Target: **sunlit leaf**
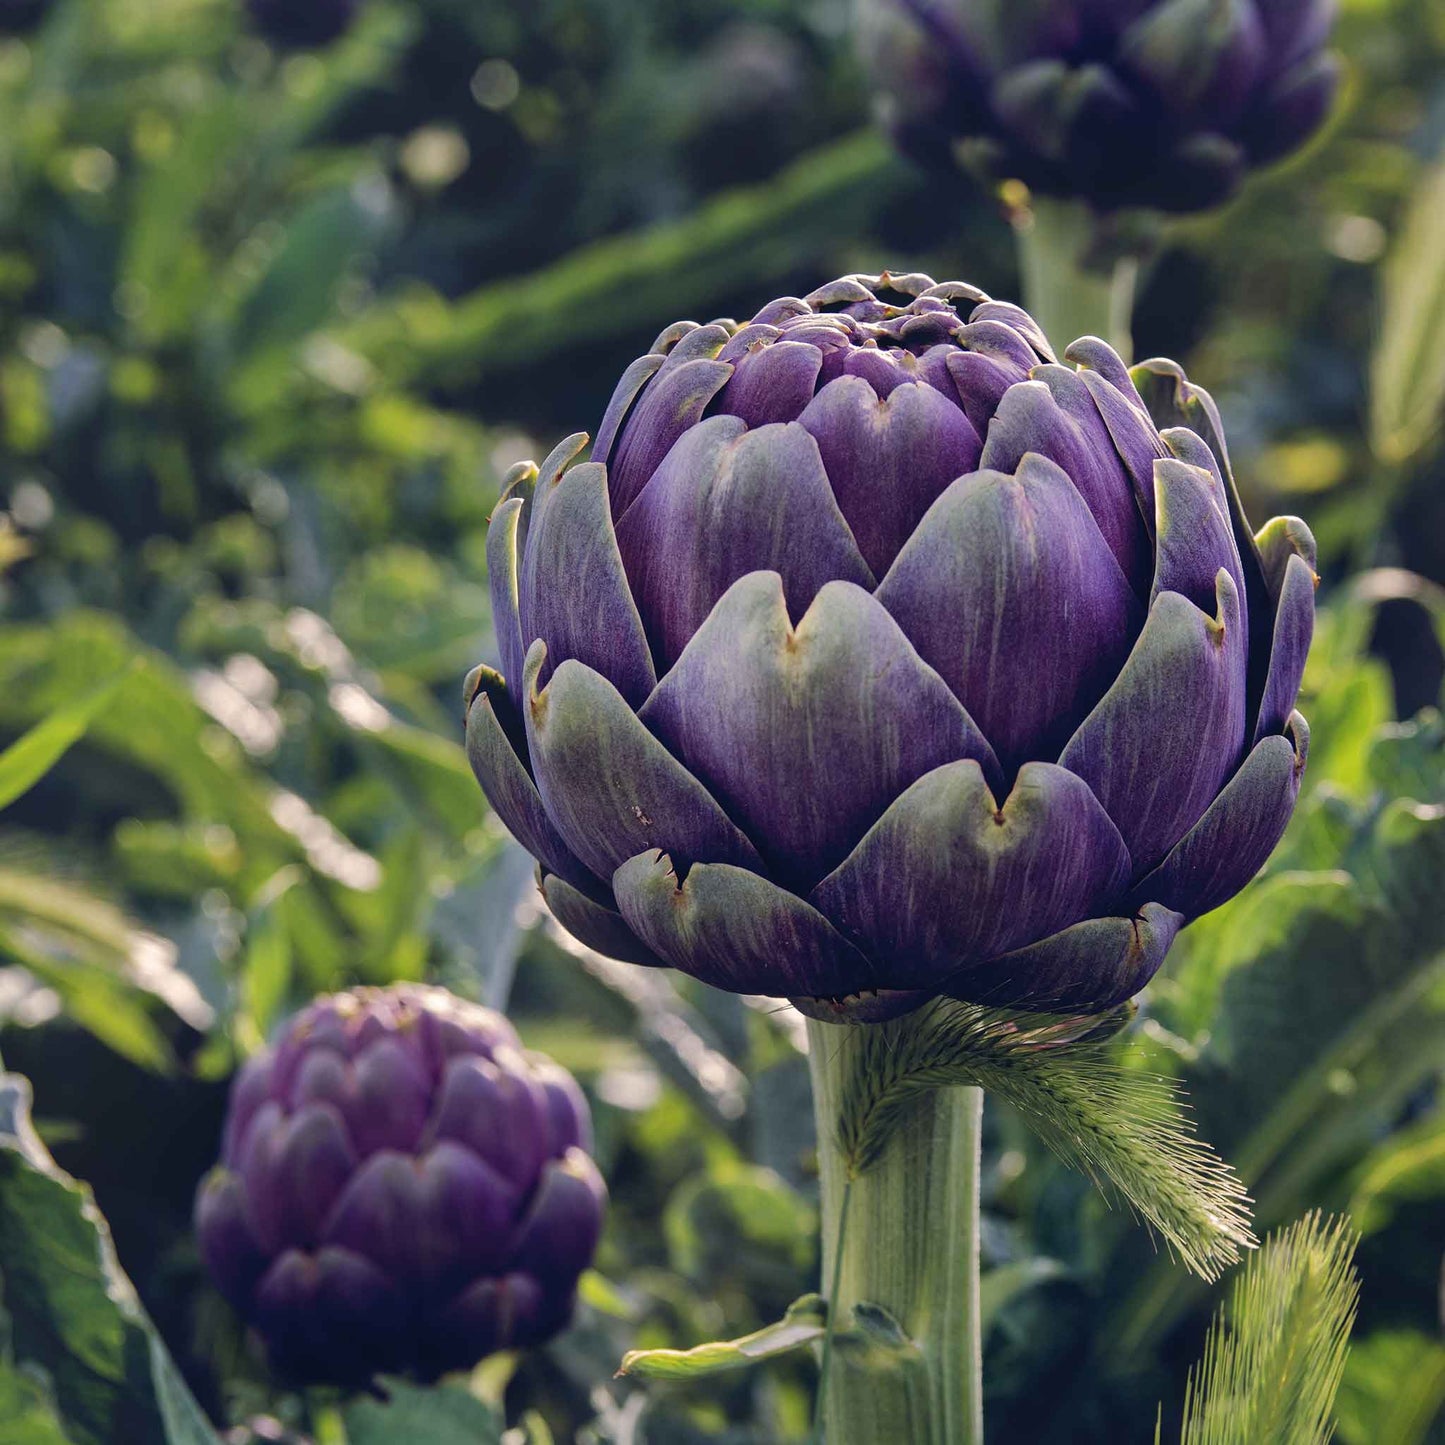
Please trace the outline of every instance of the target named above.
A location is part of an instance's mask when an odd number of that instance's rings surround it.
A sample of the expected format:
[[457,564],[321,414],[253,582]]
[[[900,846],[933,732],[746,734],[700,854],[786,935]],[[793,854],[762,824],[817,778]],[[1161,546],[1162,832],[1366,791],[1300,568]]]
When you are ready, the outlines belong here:
[[103,680],[48,716],[0,754],[0,808],[6,807],[34,786],[85,733],[95,719],[111,702],[116,693],[132,674],[134,669],[128,668]]
[[685,1350],[664,1349],[632,1350],[624,1356],[618,1373],[656,1380],[685,1381],[748,1367],[820,1342],[826,1329],[827,1302],[814,1293],[794,1301],[781,1320],[734,1340],[705,1343]]

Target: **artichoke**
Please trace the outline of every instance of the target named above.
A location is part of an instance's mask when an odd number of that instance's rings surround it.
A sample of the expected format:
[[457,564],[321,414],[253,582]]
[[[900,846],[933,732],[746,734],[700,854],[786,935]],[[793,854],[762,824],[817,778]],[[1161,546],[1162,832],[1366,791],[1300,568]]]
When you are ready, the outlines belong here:
[[1102,1010],[1136,993],[1157,969],[1179,928],[1240,890],[1274,848],[1295,802],[1309,734],[1294,705],[1314,622],[1314,543],[1303,522],[1281,517],[1252,535],[1241,512],[1214,403],[1168,360],[1128,369],[1103,341],[1081,338],[1060,362],[1030,316],[965,284],[888,274],[846,277],[804,298],[773,301],[749,323],[675,324],[621,378],[586,463],[573,464],[587,438],[569,437],[541,464],[515,467],[489,527],[488,560],[502,671],[479,666],[467,680],[469,756],[491,806],[540,864],[540,887],[555,916],[581,941],[614,958],[673,966],[728,991],[788,997],[815,1017],[866,1021],[904,1012],[939,994],[1037,1009]]
[[931,165],[950,166],[960,159],[990,180],[1020,179],[1042,193],[1085,200],[1103,212],[1132,206],[1179,212],[1205,209],[1230,197],[1248,171],[1297,149],[1323,123],[1340,79],[1337,58],[1326,50],[1335,0],[1007,0],[863,0],[860,36],[864,58],[878,87],[884,121],[904,150]]
[[349,29],[359,8],[360,0],[246,0],[252,23],[260,33],[277,45],[290,48],[314,48],[331,44]]
[[273,1367],[300,1380],[357,1382],[382,1372],[410,1372],[425,1380],[470,1365],[495,1350],[536,1344],[567,1324],[580,1272],[591,1262],[607,1192],[591,1158],[588,1106],[572,1076],[539,1055],[526,1054],[505,1018],[435,988],[402,984],[388,989],[361,989],[318,1000],[288,1023],[276,1044],[248,1061],[233,1085],[220,1162],[197,1191],[196,1227],[201,1254],[218,1287],[265,1340]]

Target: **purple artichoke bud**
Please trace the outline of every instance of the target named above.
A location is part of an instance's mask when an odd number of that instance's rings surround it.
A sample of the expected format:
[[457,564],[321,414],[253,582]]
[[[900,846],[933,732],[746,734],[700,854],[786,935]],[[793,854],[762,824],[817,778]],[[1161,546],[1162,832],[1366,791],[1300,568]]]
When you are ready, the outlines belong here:
[[1214,403],[1167,360],[1128,369],[1096,338],[1075,342],[1062,365],[1029,315],[963,284],[887,275],[850,278],[767,306],[749,323],[676,324],[623,374],[586,464],[571,465],[587,438],[570,437],[539,468],[519,465],[493,516],[487,550],[503,673],[478,667],[467,682],[469,756],[492,807],[540,863],[540,886],[556,917],[581,941],[615,958],[673,966],[729,991],[789,997],[817,1017],[867,1019],[904,1011],[938,994],[1036,1008],[1102,1010],[1138,991],[1158,967],[1179,927],[1239,891],[1272,851],[1293,808],[1308,743],[1304,719],[1292,710],[1313,625],[1314,541],[1301,521],[1279,518],[1252,535],[1239,506]]
[[264,1338],[276,1369],[304,1380],[361,1381],[381,1372],[411,1372],[425,1379],[468,1366],[495,1350],[535,1345],[567,1324],[579,1275],[592,1260],[607,1193],[591,1157],[589,1109],[574,1079],[551,1061],[524,1052],[511,1025],[499,1015],[434,988],[401,984],[387,990],[361,989],[320,999],[288,1023],[277,1043],[248,1062],[233,1085],[220,1162],[197,1192],[196,1225],[201,1253],[217,1286]]
[[877,85],[884,122],[904,149],[925,163],[951,168],[961,157],[990,180],[1019,179],[1043,193],[1086,200],[1101,211],[1137,206],[1168,211],[1202,210],[1229,198],[1249,170],[1295,151],[1324,121],[1339,82],[1339,61],[1326,51],[1336,0],[974,0],[862,0],[859,42]]
[[289,48],[313,48],[328,45],[344,34],[354,21],[361,0],[245,0],[252,22],[257,30],[276,45]]

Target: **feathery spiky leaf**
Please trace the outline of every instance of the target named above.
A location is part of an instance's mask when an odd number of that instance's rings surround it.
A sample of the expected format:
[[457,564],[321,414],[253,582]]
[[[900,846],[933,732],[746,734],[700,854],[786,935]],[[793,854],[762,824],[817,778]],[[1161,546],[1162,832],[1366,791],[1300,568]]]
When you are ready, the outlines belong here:
[[1101,1017],[1050,1017],[944,1002],[900,1025],[882,1025],[863,1030],[853,1085],[845,1099],[839,1125],[839,1143],[853,1175],[863,1174],[878,1161],[901,1115],[923,1093],[940,1087],[975,1085],[1017,1107],[1050,1149],[1067,1163],[1088,1173],[1106,1194],[1118,1194],[1163,1237],[1184,1263],[1205,1279],[1213,1279],[1255,1242],[1249,1228],[1249,1201],[1241,1182],[1195,1133],[1172,1080],[1122,1067],[1104,1043],[1128,1016],[1128,1006]]
[[1352,1264],[1357,1237],[1348,1220],[1312,1214],[1270,1237],[1248,1266],[1212,1325],[1202,1360],[1188,1380],[1181,1445],[1322,1445],[1331,1438],[1333,1404],[1344,1369],[1360,1286]]

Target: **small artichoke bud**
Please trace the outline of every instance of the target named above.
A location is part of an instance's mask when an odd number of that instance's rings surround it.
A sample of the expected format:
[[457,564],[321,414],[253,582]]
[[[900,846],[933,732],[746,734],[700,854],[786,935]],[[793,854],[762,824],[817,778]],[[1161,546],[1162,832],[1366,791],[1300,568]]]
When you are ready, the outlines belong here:
[[556,918],[582,942],[618,960],[674,966],[724,990],[787,997],[816,1017],[865,1022],[912,1010],[938,995],[1045,1010],[1100,1012],[1136,994],[1160,965],[1180,927],[1238,892],[1267,858],[1292,814],[1309,735],[1294,706],[1314,620],[1314,543],[1302,521],[1281,517],[1254,534],[1238,501],[1215,403],[1164,359],[1129,369],[1103,341],[1085,337],[1058,354],[1031,316],[964,283],[889,274],[845,277],[803,298],[778,298],[747,322],[677,323],[625,371],[584,464],[579,433],[538,466],[515,467],[492,519],[487,551],[502,669],[476,668],[466,687],[469,756],[492,808],[541,865],[541,889]]
[[1227,200],[1248,172],[1298,149],[1324,121],[1339,83],[1339,60],[1327,51],[1335,0],[1016,0],[860,0],[860,46],[878,91],[882,119],[904,150],[942,170],[963,161],[990,181],[1021,180],[1042,193],[1087,201],[1101,212],[1133,207],[1178,212],[1200,210]]
[[286,48],[316,48],[331,44],[349,29],[360,7],[361,0],[246,0],[252,23],[257,30],[276,45]]
[[307,1381],[359,1382],[386,1371],[431,1379],[499,1350],[538,1344],[565,1326],[571,1315],[578,1276],[589,1265],[599,1234],[607,1191],[591,1158],[590,1113],[575,1080],[553,1062],[525,1052],[505,1018],[435,988],[403,984],[383,990],[359,989],[318,1000],[289,1022],[274,1045],[248,1061],[233,1084],[220,1163],[201,1184],[195,1209],[200,1252],[217,1286],[262,1337],[277,1371]]

